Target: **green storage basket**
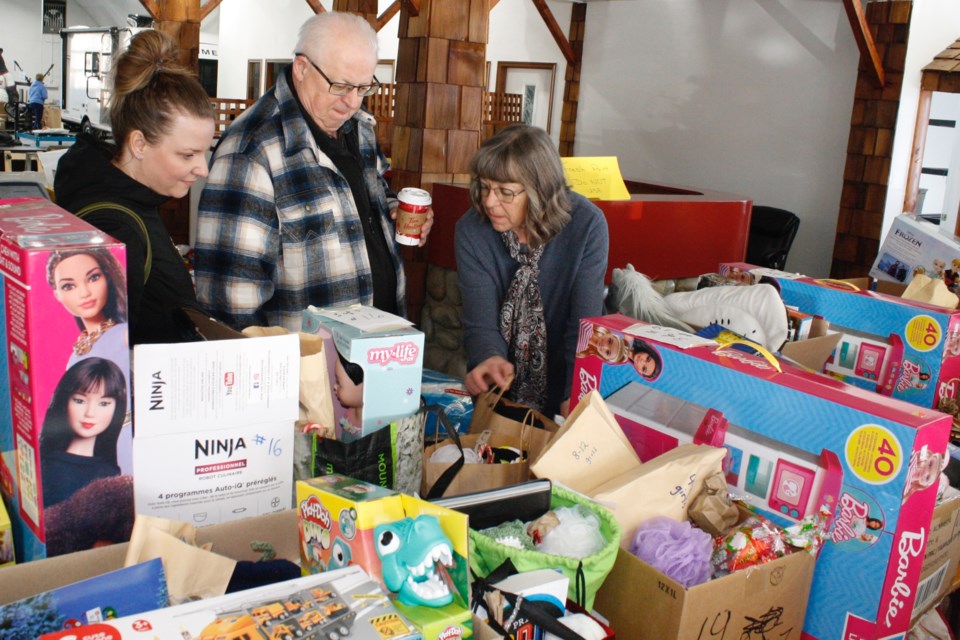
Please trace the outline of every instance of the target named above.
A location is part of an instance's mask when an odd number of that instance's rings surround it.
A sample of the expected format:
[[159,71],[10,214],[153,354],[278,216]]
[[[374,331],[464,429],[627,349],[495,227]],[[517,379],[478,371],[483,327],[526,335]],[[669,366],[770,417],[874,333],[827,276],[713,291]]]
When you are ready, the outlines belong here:
[[470,544],[469,563],[473,575],[485,577],[495,570],[509,557],[518,572],[547,568],[560,569],[570,580],[568,598],[588,610],[592,610],[595,595],[612,568],[617,557],[621,535],[621,528],[610,511],[578,493],[554,484],[551,493],[551,508],[568,507],[580,504],[589,509],[598,516],[601,524],[601,533],[606,543],[600,551],[583,559],[519,549],[501,543],[472,529],[469,533]]

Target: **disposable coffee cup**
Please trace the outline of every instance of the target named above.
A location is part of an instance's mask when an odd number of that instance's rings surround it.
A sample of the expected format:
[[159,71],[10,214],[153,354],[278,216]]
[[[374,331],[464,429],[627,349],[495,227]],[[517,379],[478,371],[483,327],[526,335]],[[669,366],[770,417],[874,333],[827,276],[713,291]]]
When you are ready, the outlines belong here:
[[395,224],[395,241],[404,245],[415,246],[419,245],[422,227],[427,217],[427,212],[432,202],[431,196],[427,191],[417,188],[403,188],[398,195],[400,201]]

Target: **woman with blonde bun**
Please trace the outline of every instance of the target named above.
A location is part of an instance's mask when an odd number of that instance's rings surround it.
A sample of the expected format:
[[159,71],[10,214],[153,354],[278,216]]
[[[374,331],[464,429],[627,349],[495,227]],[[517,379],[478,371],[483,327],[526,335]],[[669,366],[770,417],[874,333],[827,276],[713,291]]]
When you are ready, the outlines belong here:
[[159,214],[158,207],[168,199],[185,197],[196,180],[207,176],[206,153],[211,145],[215,129],[214,114],[210,99],[191,71],[178,62],[178,51],[172,39],[160,31],[148,30],[137,33],[114,64],[109,112],[114,144],[105,143],[92,134],[84,133],[60,160],[54,182],[56,203],[126,244],[130,344],[178,342],[184,339],[176,313],[182,307],[198,307],[191,277]]

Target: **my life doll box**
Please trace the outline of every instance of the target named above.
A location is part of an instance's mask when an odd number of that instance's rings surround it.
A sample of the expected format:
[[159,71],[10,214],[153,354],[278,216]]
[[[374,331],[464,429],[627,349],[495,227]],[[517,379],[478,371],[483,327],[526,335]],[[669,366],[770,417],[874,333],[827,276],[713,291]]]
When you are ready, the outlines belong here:
[[[0,274],[3,280],[4,321],[0,332],[9,378],[9,423],[0,430],[1,457],[11,465],[2,485],[17,506],[11,515],[19,560],[30,560],[89,547],[94,541],[115,539],[118,523],[107,514],[132,513],[132,504],[127,504],[123,478],[132,474],[129,379],[130,363],[127,330],[126,254],[124,245],[43,198],[0,199]],[[72,534],[80,513],[96,521],[100,530],[88,529],[85,543]],[[49,517],[51,506],[63,505]]]
[[776,279],[785,303],[807,313],[824,318],[830,324],[830,331],[842,334],[838,344],[824,365],[824,372],[853,385],[925,407],[939,408],[942,401],[958,399],[960,388],[960,311],[910,300],[885,293],[860,289],[842,281],[820,280],[788,273],[765,270],[763,274]]
[[296,483],[297,509],[302,573],[307,574],[332,570],[355,564],[363,568],[389,591],[398,610],[411,621],[426,638],[466,638],[472,633],[472,620],[469,605],[468,548],[468,517],[462,513],[339,474],[331,474]]
[[302,331],[313,334],[323,329],[332,334],[336,350],[343,359],[338,365],[336,395],[340,404],[351,409],[337,424],[337,439],[351,441],[388,426],[392,421],[417,413],[419,407],[423,362],[424,334],[402,318],[367,306],[355,305],[346,307],[330,308],[308,307],[303,313]]
[[[765,515],[782,522],[781,503],[800,504],[798,497],[815,495],[815,491],[805,491],[810,474],[781,463],[778,443],[811,457],[834,453],[842,469],[842,483],[833,502],[825,505],[806,503],[805,513],[824,507],[833,514],[833,527],[819,554],[803,629],[805,637],[818,639],[903,637],[909,627],[912,607],[918,588],[942,461],[946,452],[951,423],[950,416],[848,385],[825,376],[708,341],[690,334],[640,322],[619,314],[582,320],[571,402],[573,406],[593,388],[606,398],[633,381],[686,402],[717,411],[730,423],[742,428],[740,460],[758,494],[766,493]],[[604,353],[616,355],[602,360],[595,346],[603,340]],[[757,611],[758,620],[767,611]]]

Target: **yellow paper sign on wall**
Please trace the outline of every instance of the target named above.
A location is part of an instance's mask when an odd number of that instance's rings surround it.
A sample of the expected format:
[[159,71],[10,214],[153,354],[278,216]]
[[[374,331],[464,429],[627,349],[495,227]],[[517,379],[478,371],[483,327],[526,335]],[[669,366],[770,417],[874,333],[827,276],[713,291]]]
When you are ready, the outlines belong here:
[[630,198],[629,194],[623,180],[616,157],[563,157],[562,161],[568,183],[574,191],[590,199],[609,200],[625,200]]

